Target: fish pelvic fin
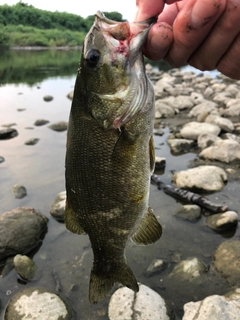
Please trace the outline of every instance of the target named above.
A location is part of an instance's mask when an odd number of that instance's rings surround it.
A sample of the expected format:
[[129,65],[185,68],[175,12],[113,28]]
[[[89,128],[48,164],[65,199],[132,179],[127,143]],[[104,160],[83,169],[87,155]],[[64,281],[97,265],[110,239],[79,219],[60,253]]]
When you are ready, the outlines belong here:
[[64,221],[67,229],[72,232],[78,234],[85,234],[85,232],[82,227],[81,228],[80,222],[77,215],[71,207],[69,207],[67,200],[66,203],[64,218]]
[[104,274],[96,274],[92,268],[90,277],[89,292],[89,299],[90,303],[95,304],[105,298],[107,294],[112,288],[115,282],[118,282],[136,292],[139,292],[139,287],[134,275],[131,269],[126,264],[119,267],[119,268]]
[[152,208],[149,207],[147,213],[145,214],[136,231],[131,238],[132,238],[133,242],[137,244],[138,245],[146,245],[151,244],[157,241],[161,237],[162,233],[162,228],[160,224],[154,214]]

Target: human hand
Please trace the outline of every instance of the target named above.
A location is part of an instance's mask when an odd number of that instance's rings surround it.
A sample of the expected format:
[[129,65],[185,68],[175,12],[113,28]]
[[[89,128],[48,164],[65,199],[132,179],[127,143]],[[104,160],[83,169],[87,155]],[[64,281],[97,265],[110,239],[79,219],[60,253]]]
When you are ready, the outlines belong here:
[[[189,64],[203,71],[216,69],[228,76],[235,79],[240,79],[240,0],[185,0],[179,1],[147,0],[137,0],[138,12],[136,16],[136,21],[144,20],[154,15],[158,15],[158,21],[150,30],[147,42],[143,50],[144,54],[152,60],[158,60],[163,59],[172,65],[178,67]],[[164,8],[164,2],[170,5]]]

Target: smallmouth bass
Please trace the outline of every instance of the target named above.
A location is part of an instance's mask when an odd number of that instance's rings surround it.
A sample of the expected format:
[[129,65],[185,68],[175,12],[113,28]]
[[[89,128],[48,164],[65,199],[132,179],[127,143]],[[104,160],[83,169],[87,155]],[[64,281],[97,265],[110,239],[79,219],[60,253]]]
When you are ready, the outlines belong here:
[[127,264],[124,251],[127,242],[130,237],[136,244],[145,245],[156,242],[160,237],[162,232],[161,227],[148,204],[150,181],[150,177],[154,167],[155,154],[152,135],[154,116],[154,94],[152,86],[146,75],[141,49],[150,27],[148,22],[133,23],[123,22],[117,22],[107,19],[101,12],[97,12],[94,23],[85,39],[75,85],[68,130],[66,160],[66,185],[67,197],[65,215],[65,222],[67,229],[78,234],[88,234],[91,243],[94,256],[93,266],[91,271],[89,289],[89,299],[91,303],[97,303],[105,297],[116,281],[137,292],[138,284],[131,270]]

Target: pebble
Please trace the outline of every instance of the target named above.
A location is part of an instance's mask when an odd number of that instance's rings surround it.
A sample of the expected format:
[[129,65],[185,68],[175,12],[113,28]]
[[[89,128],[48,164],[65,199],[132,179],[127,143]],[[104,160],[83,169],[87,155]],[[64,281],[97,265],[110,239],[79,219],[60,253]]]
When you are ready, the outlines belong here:
[[48,126],[48,128],[49,128],[55,131],[59,132],[66,131],[68,126],[68,123],[64,121],[60,121],[62,122],[58,122]]
[[47,120],[41,119],[39,119],[35,121],[34,125],[37,126],[42,126],[50,122]]
[[53,100],[53,97],[51,95],[47,95],[43,97],[43,99],[44,101],[49,102]]
[[18,131],[16,129],[12,128],[8,128],[4,129],[1,129],[0,132],[0,140],[10,139],[15,137],[18,136]]
[[73,100],[73,97],[74,91],[72,91],[68,93],[67,96],[68,99]]
[[29,281],[33,279],[37,270],[37,266],[28,256],[19,254],[15,256],[13,260],[15,270],[18,275],[23,279]]
[[195,141],[194,140],[184,139],[168,139],[168,141],[167,142],[172,152],[175,153],[189,152],[195,145]]
[[161,170],[165,168],[166,164],[166,158],[162,158],[157,156],[155,158],[155,170]]
[[17,293],[10,301],[7,307],[5,314],[4,320],[16,320],[25,319],[32,320],[36,319],[40,320],[73,320],[74,318],[72,313],[66,303],[57,295],[55,293],[42,288],[30,287],[32,288],[27,288]]
[[145,273],[146,278],[147,277],[150,277],[155,275],[159,273],[163,270],[164,270],[166,266],[166,262],[164,260],[160,259],[156,259],[154,260],[153,260],[147,269]]
[[189,258],[185,260],[183,260],[175,266],[173,270],[170,274],[169,277],[176,277],[182,280],[193,281],[197,278],[202,274],[206,272],[206,267],[198,258],[194,257],[195,258]]
[[168,308],[163,298],[159,294],[148,287],[139,283],[139,292],[135,293],[131,290],[126,287],[118,289],[112,296],[110,300],[109,305],[108,312],[109,320],[147,320],[169,320],[170,318],[168,314],[169,313]]
[[0,157],[0,163],[3,163],[5,160],[5,158],[1,156]]
[[62,221],[64,221],[65,206],[66,202],[66,191],[63,191],[58,194],[53,203],[50,210],[50,214],[57,220]]
[[13,186],[12,189],[13,194],[16,199],[20,199],[24,198],[27,194],[27,190],[23,185],[19,185],[17,184]]
[[40,139],[36,138],[32,138],[28,140],[23,144],[28,145],[33,145],[37,144]]

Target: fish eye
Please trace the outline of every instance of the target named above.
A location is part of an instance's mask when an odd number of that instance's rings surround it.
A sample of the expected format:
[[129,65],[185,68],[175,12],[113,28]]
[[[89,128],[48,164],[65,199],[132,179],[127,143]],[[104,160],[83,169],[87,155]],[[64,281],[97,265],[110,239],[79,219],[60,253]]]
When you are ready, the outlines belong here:
[[95,67],[97,64],[100,58],[100,52],[98,50],[92,49],[88,51],[86,55],[86,62],[89,67]]

